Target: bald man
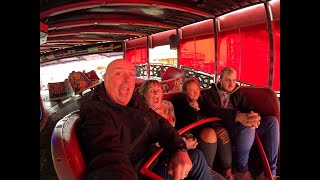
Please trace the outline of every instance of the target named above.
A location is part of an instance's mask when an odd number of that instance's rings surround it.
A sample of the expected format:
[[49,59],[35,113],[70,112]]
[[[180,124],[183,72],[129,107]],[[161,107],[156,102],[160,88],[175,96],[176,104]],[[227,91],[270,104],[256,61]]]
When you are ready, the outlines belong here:
[[122,59],[117,59],[110,63],[107,68],[104,78],[104,82],[96,87],[90,100],[80,106],[80,112],[81,119],[77,131],[82,149],[86,160],[87,168],[83,179],[92,180],[104,179],[121,180],[129,180],[143,179],[139,171],[144,161],[151,155],[147,152],[151,145],[157,142],[167,151],[173,155],[168,164],[168,171],[171,175],[164,178],[178,180],[187,178],[194,179],[211,180],[212,178],[206,166],[203,154],[199,154],[193,164],[187,152],[185,143],[179,134],[169,123],[150,108],[143,110],[128,105],[130,100],[141,103],[145,101],[139,101],[138,96],[133,97],[135,85],[135,70],[133,66],[129,61]]

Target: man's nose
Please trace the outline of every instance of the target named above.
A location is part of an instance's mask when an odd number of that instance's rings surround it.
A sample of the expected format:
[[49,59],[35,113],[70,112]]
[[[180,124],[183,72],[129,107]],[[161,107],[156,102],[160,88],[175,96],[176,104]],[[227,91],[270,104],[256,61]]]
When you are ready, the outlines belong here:
[[130,75],[128,74],[124,74],[124,79],[122,79],[126,82],[128,82],[130,78]]

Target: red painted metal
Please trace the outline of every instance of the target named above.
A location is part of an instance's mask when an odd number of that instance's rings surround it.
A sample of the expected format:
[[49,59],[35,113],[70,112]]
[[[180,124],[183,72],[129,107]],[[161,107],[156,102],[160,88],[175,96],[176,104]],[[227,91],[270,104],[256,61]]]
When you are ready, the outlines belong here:
[[75,3],[62,6],[61,6],[47,10],[40,13],[40,19],[47,18],[56,15],[68,12],[90,8],[108,6],[155,6],[160,8],[164,8],[182,11],[183,12],[188,12],[209,18],[213,18],[214,17],[212,14],[199,10],[195,7],[190,6],[190,7],[185,4],[184,5],[180,5],[175,3],[170,3],[161,1],[149,0],[91,0],[93,1],[88,1]]
[[40,22],[40,31],[47,33],[48,33],[48,25],[44,23]]
[[98,34],[96,35],[103,34],[121,34],[128,35],[143,36],[147,35],[146,33],[142,33],[133,31],[129,31],[113,29],[108,29],[86,28],[81,28],[74,30],[56,31],[51,32],[50,31],[49,36],[52,37],[69,36],[83,34]]
[[214,27],[212,19],[208,20],[207,20],[196,23],[182,27],[181,28],[182,34],[181,39],[189,39],[194,37],[206,35],[210,34],[213,35],[214,33]]
[[273,82],[272,89],[276,91],[280,91],[280,20],[279,20],[272,22],[273,27],[274,47],[274,77]]
[[53,24],[49,26],[49,30],[54,29],[62,29],[74,27],[92,26],[97,25],[134,25],[151,26],[170,29],[176,28],[176,26],[170,25],[163,23],[145,20],[138,20],[116,19],[102,19],[96,20],[92,19],[94,20],[81,20],[77,21],[65,22],[61,23]]
[[169,36],[173,34],[176,34],[176,30],[175,29],[171,29],[173,30],[170,30],[154,34],[150,36],[151,41],[150,46],[150,48],[153,48],[157,46],[168,45],[169,43]]
[[126,41],[126,49],[128,50],[139,47],[146,47],[147,45],[147,37],[143,37],[135,39],[128,41]]
[[145,45],[144,47],[140,47],[132,49],[126,51],[126,59],[132,63],[133,64],[142,64],[147,63],[147,48]]
[[[156,160],[163,150],[164,149],[160,147],[148,160],[142,167],[140,170],[140,173],[143,174],[149,178],[156,180],[164,180],[163,178],[154,173],[150,170],[148,169],[152,163]],[[215,117],[211,117],[213,118],[206,118],[193,123],[188,125],[183,128],[181,128],[178,132],[180,135],[193,128],[209,122],[211,122],[220,120],[222,119]]]
[[269,2],[271,9],[273,20],[274,21],[279,20],[280,22],[280,0],[271,0],[273,1],[269,1]]
[[219,25],[219,32],[237,28],[240,27],[249,26],[253,24],[258,24],[267,22],[266,14],[263,3],[256,5],[246,8],[218,17]]
[[108,41],[118,41],[112,38],[93,38],[77,37],[73,37],[67,36],[65,37],[49,37],[47,40],[47,42],[54,42],[75,41],[105,41],[103,42]]

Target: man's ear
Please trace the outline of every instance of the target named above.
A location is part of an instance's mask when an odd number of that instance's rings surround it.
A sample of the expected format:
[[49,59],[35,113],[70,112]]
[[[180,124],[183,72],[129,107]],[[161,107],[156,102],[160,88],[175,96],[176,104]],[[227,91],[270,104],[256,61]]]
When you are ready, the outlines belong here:
[[136,90],[140,95],[141,93],[141,87],[137,87]]
[[166,88],[165,85],[161,85],[161,89],[163,93],[164,92]]

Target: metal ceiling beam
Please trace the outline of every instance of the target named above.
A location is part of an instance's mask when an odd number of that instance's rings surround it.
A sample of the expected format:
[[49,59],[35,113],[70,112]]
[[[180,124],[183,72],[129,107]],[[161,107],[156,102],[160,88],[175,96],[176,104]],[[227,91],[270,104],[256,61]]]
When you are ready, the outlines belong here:
[[40,14],[40,19],[48,18],[48,17],[73,11],[77,10],[81,10],[91,8],[101,7],[108,6],[151,6],[175,10],[179,10],[180,11],[194,14],[208,18],[212,18],[215,16],[211,14],[202,10],[196,8],[196,4],[193,6],[187,4],[181,5],[179,4],[153,0],[90,0],[92,1],[79,2],[57,7],[43,11]]
[[140,36],[144,36],[148,35],[146,33],[142,33],[138,32],[121,30],[111,29],[106,29],[88,28],[80,28],[76,30],[74,30],[56,31],[48,33],[48,35],[51,39],[51,37],[68,36],[83,34],[99,34],[97,35],[104,34],[114,34],[129,35]]
[[59,41],[57,42],[50,42],[50,44],[59,45],[59,44],[66,45],[84,45],[91,44],[95,44],[98,42],[89,41],[91,42],[82,41],[84,42],[75,42],[65,41],[61,42]]
[[72,37],[66,36],[68,37],[55,37],[49,38],[48,37],[47,42],[56,42],[73,41],[78,41],[80,44],[83,40],[84,42],[88,41],[92,41],[94,42],[101,41],[105,42],[108,41],[119,41],[112,38],[95,38],[79,37]]
[[46,45],[48,44],[43,44],[40,46],[40,50],[43,50],[53,48],[59,48],[57,49],[62,48],[69,48],[74,46],[63,45],[59,45],[53,44],[55,45],[51,44]]
[[135,20],[117,19],[105,19],[101,20],[83,20],[66,22],[53,24],[49,25],[49,30],[62,29],[74,27],[92,26],[101,25],[129,25],[148,26],[155,26],[160,28],[169,29],[177,28],[176,26],[170,25],[163,23],[156,22],[152,21],[140,20]]

